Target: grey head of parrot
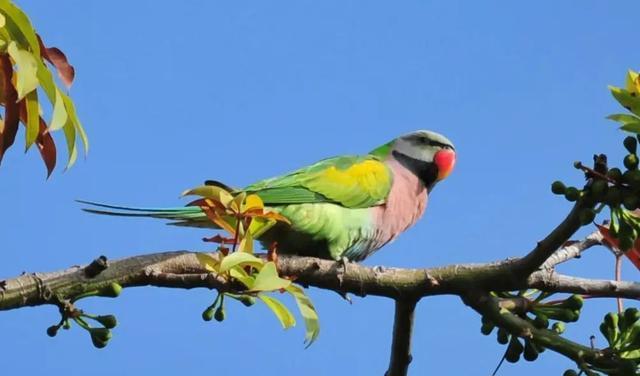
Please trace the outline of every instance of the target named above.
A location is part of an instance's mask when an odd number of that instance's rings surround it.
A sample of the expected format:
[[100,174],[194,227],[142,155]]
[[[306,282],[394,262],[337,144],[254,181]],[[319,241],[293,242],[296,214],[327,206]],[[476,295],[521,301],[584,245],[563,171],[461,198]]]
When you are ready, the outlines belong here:
[[389,144],[390,150],[389,156],[393,157],[400,162],[403,166],[411,171],[420,178],[429,191],[434,187],[436,183],[446,178],[453,169],[456,159],[455,147],[449,139],[438,133],[426,130],[419,130],[399,137]]

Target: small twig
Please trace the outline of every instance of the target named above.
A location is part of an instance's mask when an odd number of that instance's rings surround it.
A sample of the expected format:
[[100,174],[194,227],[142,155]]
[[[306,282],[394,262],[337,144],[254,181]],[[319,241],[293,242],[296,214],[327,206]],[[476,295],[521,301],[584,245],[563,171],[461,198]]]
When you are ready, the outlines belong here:
[[[616,254],[615,257],[615,281],[620,283],[621,279],[621,274],[622,258],[622,254]],[[621,313],[623,312],[623,300],[620,296],[616,298],[618,312]]]
[[583,165],[581,162],[575,162],[574,165],[575,168],[581,170],[586,173],[599,178],[607,181],[613,184],[620,185],[620,182],[617,181],[609,177],[605,174],[599,172],[593,169]]
[[393,334],[390,363],[385,376],[407,376],[408,368],[412,360],[411,349],[411,339],[412,335],[414,314],[417,300],[413,299],[398,299],[395,303],[395,314],[393,330]]
[[108,267],[108,261],[105,255],[101,255],[84,268],[84,273],[87,278],[94,278]]
[[594,246],[602,244],[603,237],[600,231],[596,230],[587,236],[583,240],[564,246],[556,251],[542,264],[541,269],[551,269],[557,265],[575,258],[580,257],[581,253]]

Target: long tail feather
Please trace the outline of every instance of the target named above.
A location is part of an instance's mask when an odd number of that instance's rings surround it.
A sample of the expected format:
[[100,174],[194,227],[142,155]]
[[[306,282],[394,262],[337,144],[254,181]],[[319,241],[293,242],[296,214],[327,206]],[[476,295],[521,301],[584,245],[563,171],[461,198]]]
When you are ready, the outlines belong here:
[[145,217],[169,220],[174,222],[169,224],[178,224],[182,226],[203,227],[216,227],[213,223],[208,220],[205,214],[199,207],[193,206],[166,208],[146,208],[122,206],[105,204],[91,201],[81,200],[76,201],[90,207],[82,208],[82,210],[90,213],[102,215],[129,217]]

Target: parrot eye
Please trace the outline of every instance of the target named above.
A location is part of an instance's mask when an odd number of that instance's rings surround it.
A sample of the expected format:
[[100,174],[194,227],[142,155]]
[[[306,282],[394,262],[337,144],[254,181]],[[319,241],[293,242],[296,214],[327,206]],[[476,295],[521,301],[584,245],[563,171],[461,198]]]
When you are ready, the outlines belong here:
[[418,136],[417,140],[420,144],[438,147],[444,149],[453,149],[452,146],[429,138],[426,136]]

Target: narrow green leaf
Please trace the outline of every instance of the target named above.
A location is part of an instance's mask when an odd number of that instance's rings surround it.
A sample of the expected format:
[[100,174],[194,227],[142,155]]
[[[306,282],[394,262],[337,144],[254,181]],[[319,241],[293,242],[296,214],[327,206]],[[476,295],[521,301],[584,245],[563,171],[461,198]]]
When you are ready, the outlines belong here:
[[48,98],[51,103],[55,103],[56,99],[56,93],[57,87],[54,80],[51,72],[43,62],[40,58],[37,62],[37,77],[41,86]]
[[223,273],[234,267],[239,266],[244,266],[248,265],[254,267],[260,271],[265,263],[262,259],[261,259],[249,253],[243,252],[233,252],[223,258],[220,264],[219,271],[221,273]]
[[183,196],[194,195],[200,196],[216,200],[223,204],[225,207],[231,202],[233,198],[231,194],[221,187],[208,185],[204,185],[187,190],[182,193]]
[[610,91],[616,100],[624,107],[628,109],[637,115],[640,115],[640,97],[636,96],[632,96],[627,90],[623,89],[617,87],[609,86]]
[[640,118],[633,115],[627,114],[613,114],[608,116],[605,118],[612,120],[625,124],[637,122],[640,122]]
[[247,289],[252,289],[253,286],[255,282],[255,279],[251,276],[248,275],[246,271],[243,270],[241,266],[237,266],[232,268],[229,270],[229,275],[233,278],[239,281],[243,284],[244,284]]
[[80,135],[84,148],[86,155],[89,150],[89,143],[87,135],[78,118],[76,112],[75,107],[71,99],[64,93],[60,92],[64,103],[66,111],[70,119],[76,130]]
[[14,61],[17,66],[18,70],[15,74],[17,75],[16,85],[16,89],[18,93],[18,100],[22,99],[29,93],[35,90],[38,86],[39,82],[37,76],[37,62],[32,53],[18,47],[15,41],[10,41],[8,48],[8,53]]
[[28,93],[25,98],[26,104],[26,112],[27,116],[26,127],[26,149],[29,149],[31,145],[35,142],[39,134],[40,122],[39,109],[37,91],[34,90]]
[[640,120],[639,122],[631,123],[624,124],[624,125],[620,127],[620,129],[629,132],[636,133],[640,133]]
[[320,331],[319,318],[314,306],[310,299],[305,293],[303,288],[292,283],[286,290],[288,292],[294,297],[300,312],[305,322],[306,333],[305,334],[305,342],[308,348],[317,338]]
[[40,56],[40,50],[39,45],[35,31],[25,13],[8,0],[0,0],[0,11],[5,17],[6,27],[17,41],[24,44],[24,47],[28,47],[36,56]]
[[248,232],[248,231],[244,233],[240,242],[238,245],[238,250],[243,253],[247,253],[252,254],[254,253],[254,241],[253,237],[250,232]]
[[633,71],[634,70],[628,70],[626,80],[625,87],[626,85],[626,90],[630,92],[636,92],[636,81],[638,77],[638,73]]
[[279,277],[277,271],[276,266],[274,262],[267,262],[262,268],[257,276],[254,284],[252,288],[253,291],[273,291],[281,289],[285,289],[291,285],[291,281]]
[[294,317],[287,307],[278,300],[267,295],[263,294],[259,294],[258,297],[260,299],[269,307],[276,316],[284,329],[287,329],[294,326],[296,322]]
[[272,228],[278,221],[272,219],[259,217],[254,217],[251,222],[247,231],[253,238],[258,238],[268,230]]
[[64,134],[66,139],[68,154],[68,161],[65,169],[68,169],[73,166],[77,159],[77,149],[75,141],[76,139],[76,135],[75,128],[68,117],[63,129]]
[[49,130],[52,131],[58,130],[63,128],[66,123],[68,118],[62,97],[60,91],[56,87],[55,92],[55,102],[53,103],[53,107],[52,118],[49,125]]
[[208,271],[213,272],[218,272],[220,267],[220,260],[217,258],[207,253],[196,253],[196,256],[201,265]]

